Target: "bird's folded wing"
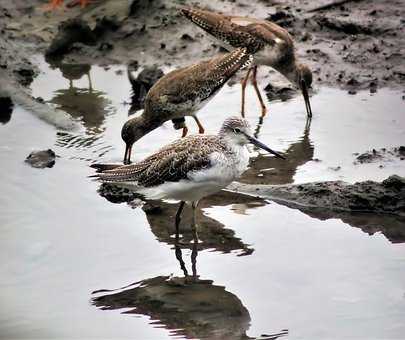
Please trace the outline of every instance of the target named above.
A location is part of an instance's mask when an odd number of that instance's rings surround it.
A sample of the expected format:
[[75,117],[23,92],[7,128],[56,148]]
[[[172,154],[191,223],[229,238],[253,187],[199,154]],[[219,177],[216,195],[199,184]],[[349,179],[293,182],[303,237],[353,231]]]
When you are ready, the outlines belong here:
[[108,170],[98,174],[97,177],[102,180],[108,182],[122,182],[135,181],[138,185],[146,187],[152,187],[167,182],[177,182],[183,179],[187,179],[190,172],[196,171],[211,167],[210,154],[215,151],[221,151],[225,147],[220,143],[214,143],[217,141],[215,136],[190,136],[177,141],[161,149],[157,152],[144,160],[138,163],[121,167],[113,170]]
[[249,53],[254,53],[263,46],[262,42],[249,32],[241,25],[236,24],[232,22],[230,17],[207,11],[193,8],[182,8],[181,11],[182,15],[216,38],[234,47],[248,47]]

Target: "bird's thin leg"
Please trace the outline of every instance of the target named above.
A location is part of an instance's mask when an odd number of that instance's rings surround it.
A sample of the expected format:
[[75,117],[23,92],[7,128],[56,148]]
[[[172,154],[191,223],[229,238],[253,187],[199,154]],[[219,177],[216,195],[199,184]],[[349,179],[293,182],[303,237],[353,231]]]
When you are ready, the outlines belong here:
[[241,81],[242,91],[241,108],[241,113],[242,117],[245,117],[245,91],[249,77],[250,73],[252,69],[250,68],[249,68],[244,79]]
[[181,215],[184,208],[185,202],[183,201],[181,201],[179,205],[179,207],[176,213],[175,219],[176,235],[176,241],[178,240],[179,234],[179,228],[181,220]]
[[193,231],[196,235],[198,237],[197,231],[196,214],[197,207],[198,203],[198,201],[194,201],[196,202],[192,202],[192,226],[191,226]]
[[182,251],[179,244],[179,228],[181,220],[181,215],[185,205],[185,201],[181,201],[178,209],[175,216],[175,225],[176,229],[175,234],[175,249],[176,259],[179,261],[181,269],[186,277],[188,276],[188,272],[186,268],[185,263],[182,258]]
[[193,241],[194,239],[193,246],[191,256],[193,279],[197,278],[197,272],[196,265],[198,253],[198,236],[196,230],[194,230],[193,233]]
[[266,107],[263,100],[259,89],[257,83],[257,66],[254,66],[253,69],[252,80],[252,84],[255,90],[260,103],[262,112],[261,117],[264,117],[266,114]]
[[88,81],[89,85],[89,92],[91,93],[93,91],[91,79],[90,74],[90,72],[87,72]]
[[185,126],[183,127],[182,138],[183,138],[187,135],[188,131],[188,130],[187,126]]
[[198,126],[199,130],[199,134],[204,134],[205,130],[198,118],[196,116],[192,116],[196,122]]

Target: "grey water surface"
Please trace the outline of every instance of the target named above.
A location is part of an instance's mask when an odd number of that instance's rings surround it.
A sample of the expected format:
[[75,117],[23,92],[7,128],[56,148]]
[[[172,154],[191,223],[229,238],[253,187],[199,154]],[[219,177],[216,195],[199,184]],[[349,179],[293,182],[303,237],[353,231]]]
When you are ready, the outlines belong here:
[[[199,243],[194,243],[189,225],[189,210],[182,224],[182,242],[179,250],[175,247],[173,217],[177,206],[172,202],[156,202],[142,206],[111,203],[97,193],[99,184],[86,177],[93,173],[89,166],[92,162],[120,162],[125,149],[120,136],[121,126],[128,116],[131,89],[124,66],[49,65],[40,59],[42,72],[31,85],[33,95],[66,112],[84,128],[79,132],[58,131],[18,105],[14,107],[10,120],[0,125],[0,154],[2,177],[0,227],[0,334],[2,338],[116,338],[149,339],[190,338],[236,339],[289,333],[284,339],[404,339],[405,332],[405,240],[402,221],[392,216],[314,214],[306,213],[268,201],[224,191],[202,201],[199,216]],[[392,174],[405,175],[405,161],[393,160],[382,163],[354,164],[355,153],[377,148],[398,146],[405,143],[404,102],[400,91],[381,89],[374,95],[362,91],[354,96],[336,89],[317,88],[312,97],[314,117],[309,127],[306,123],[305,106],[300,95],[285,102],[270,102],[268,115],[260,125],[259,110],[253,89],[249,87],[247,94],[247,116],[260,139],[276,150],[285,152],[288,158],[285,163],[254,150],[251,166],[241,180],[247,183],[266,183],[279,184],[338,179],[352,182],[370,179],[381,180]],[[208,133],[215,133],[226,116],[239,114],[240,86],[226,87],[198,114]],[[138,142],[133,149],[133,159],[137,161],[180,135],[167,123]],[[58,156],[53,168],[33,169],[23,161],[31,151],[52,148]],[[189,274],[195,272],[199,277],[193,285],[183,284],[184,267]],[[189,119],[189,130],[197,132],[194,121]]]

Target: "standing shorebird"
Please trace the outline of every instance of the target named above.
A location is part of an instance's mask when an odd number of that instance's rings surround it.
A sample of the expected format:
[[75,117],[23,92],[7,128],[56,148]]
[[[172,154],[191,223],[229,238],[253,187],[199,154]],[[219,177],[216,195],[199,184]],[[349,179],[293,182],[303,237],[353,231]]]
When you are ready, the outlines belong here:
[[308,117],[312,118],[312,112],[309,99],[308,89],[311,85],[312,81],[312,74],[309,68],[305,65],[300,63],[295,55],[293,39],[287,31],[274,23],[269,21],[245,17],[223,15],[204,10],[189,8],[182,8],[181,12],[184,16],[203,29],[217,40],[219,44],[228,50],[231,50],[236,47],[246,47],[249,53],[254,54],[254,61],[251,67],[242,81],[242,96],[241,109],[242,115],[244,118],[245,104],[245,89],[250,75],[252,72],[252,82],[261,106],[262,114],[262,118],[266,113],[266,108],[258,87],[256,78],[258,65],[265,65],[273,68],[282,74],[291,82],[301,89],[305,102]]
[[239,48],[227,54],[183,68],[170,72],[160,79],[149,91],[145,99],[145,107],[142,115],[131,119],[126,122],[123,127],[121,133],[122,138],[126,144],[126,148],[124,158],[124,164],[130,163],[131,150],[134,143],[145,135],[169,120],[173,121],[175,129],[183,128],[183,138],[187,133],[184,116],[189,116],[193,117],[199,128],[199,133],[204,133],[204,129],[196,115],[197,111],[201,109],[207,102],[213,98],[227,81],[241,68],[250,65],[253,58],[248,52],[246,48]]
[[149,199],[173,199],[181,202],[176,215],[176,230],[178,227],[185,203],[191,204],[193,211],[193,225],[195,225],[195,210],[199,200],[224,188],[241,175],[247,168],[249,160],[249,153],[246,144],[251,143],[271,153],[280,158],[285,158],[253,137],[248,122],[244,119],[236,117],[226,119],[217,135],[192,135],[178,140],[164,147],[141,162],[122,166],[116,165],[111,169],[111,165],[97,164],[91,166],[102,171],[91,177],[96,177],[104,182],[111,183],[130,188]]

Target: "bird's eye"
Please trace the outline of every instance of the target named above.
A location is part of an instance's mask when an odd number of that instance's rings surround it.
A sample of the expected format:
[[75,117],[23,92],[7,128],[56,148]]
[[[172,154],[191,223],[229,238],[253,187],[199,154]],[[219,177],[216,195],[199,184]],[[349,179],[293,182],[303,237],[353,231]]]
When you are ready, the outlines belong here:
[[239,133],[242,131],[238,128],[235,128],[234,131],[235,133]]

